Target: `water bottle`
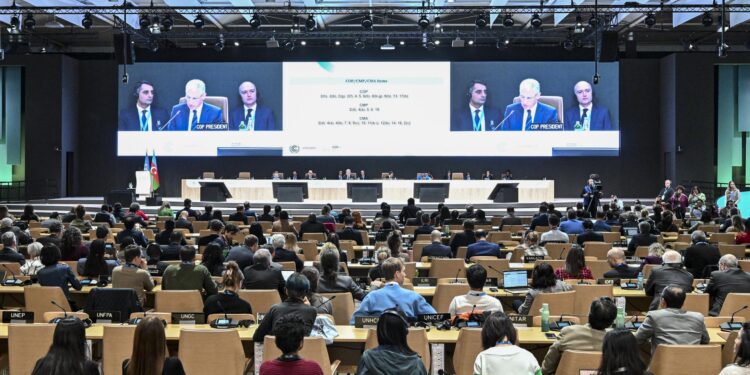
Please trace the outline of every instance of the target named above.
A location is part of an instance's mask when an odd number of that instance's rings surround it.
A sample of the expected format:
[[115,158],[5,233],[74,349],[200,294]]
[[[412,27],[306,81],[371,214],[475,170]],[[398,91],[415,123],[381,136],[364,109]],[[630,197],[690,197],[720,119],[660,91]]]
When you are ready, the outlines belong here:
[[626,302],[625,297],[618,297],[616,301],[617,313],[615,323],[616,324],[616,328],[624,328],[625,320],[625,310]]
[[444,233],[446,234],[450,234],[450,229],[449,225],[445,225],[443,226],[444,228]]
[[644,286],[643,281],[643,273],[641,272],[639,272],[637,279],[637,285],[638,289],[643,289]]
[[549,307],[548,303],[544,303],[541,309],[541,328],[542,332],[548,332],[550,331],[549,322]]

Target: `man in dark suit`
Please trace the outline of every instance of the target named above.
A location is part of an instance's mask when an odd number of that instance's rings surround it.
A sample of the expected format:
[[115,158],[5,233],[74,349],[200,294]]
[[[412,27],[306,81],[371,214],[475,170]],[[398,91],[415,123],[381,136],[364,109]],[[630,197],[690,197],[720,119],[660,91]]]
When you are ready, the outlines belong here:
[[515,211],[514,207],[507,207],[506,209],[507,215],[503,217],[500,225],[498,229],[502,231],[504,226],[509,225],[522,225],[522,223],[521,219],[515,216]]
[[61,235],[63,228],[62,223],[58,222],[53,222],[49,228],[49,236],[45,236],[37,238],[36,241],[40,243],[44,246],[53,245],[57,246],[59,249],[61,246]]
[[685,250],[684,260],[685,268],[696,278],[702,278],[708,275],[710,272],[703,272],[707,266],[716,266],[721,258],[721,255],[717,247],[709,244],[703,231],[697,230],[692,233],[691,238],[693,245],[689,247]]
[[453,119],[451,122],[451,131],[491,131],[496,130],[495,128],[501,121],[499,110],[486,107],[487,95],[487,85],[479,81],[472,81],[468,89],[467,95],[469,98],[469,104],[468,108],[463,106],[453,111]]
[[604,273],[604,278],[614,278],[619,279],[626,278],[636,278],[641,268],[632,268],[626,263],[624,251],[618,248],[608,250],[607,257],[607,261],[612,269]]
[[161,245],[161,255],[160,260],[165,261],[176,260],[180,260],[179,255],[182,248],[181,242],[183,241],[183,237],[181,232],[177,231],[172,233],[169,240],[169,245]]
[[173,107],[170,116],[171,122],[167,125],[167,130],[174,131],[187,131],[200,130],[198,124],[218,124],[224,122],[222,109],[218,107],[204,102],[206,95],[206,89],[204,81],[194,79],[187,82],[185,89],[185,103],[178,104]]
[[670,202],[671,200],[672,195],[674,194],[674,190],[671,186],[671,180],[666,179],[664,184],[664,188],[661,189],[657,197],[660,197],[662,200],[662,202]]
[[407,205],[403,207],[400,213],[398,218],[400,223],[404,224],[408,218],[417,218],[417,212],[422,210],[416,206],[414,198],[409,198],[407,201]]
[[229,215],[229,221],[234,221],[241,222],[245,225],[247,225],[248,221],[247,217],[244,212],[245,210],[244,205],[237,205],[236,208],[236,212],[232,214]]
[[630,256],[634,255],[637,247],[642,246],[649,246],[657,241],[657,236],[651,234],[651,223],[644,221],[639,223],[638,222],[639,233],[632,237],[628,245],[627,255]]
[[192,209],[192,200],[188,198],[187,197],[184,201],[184,206],[181,210],[177,212],[177,216],[179,217],[180,213],[184,211],[188,213],[188,216],[193,217],[198,220],[199,214],[197,211]]
[[706,288],[705,292],[708,293],[713,301],[709,314],[711,316],[719,316],[721,309],[726,297],[730,293],[750,293],[750,273],[744,271],[738,267],[738,261],[736,257],[730,253],[721,257],[719,261],[719,270],[711,273],[711,277]]
[[208,227],[210,231],[208,235],[200,237],[197,242],[198,246],[206,246],[210,243],[215,241],[221,234],[222,230],[224,229],[224,225],[221,221],[214,219],[209,222]]
[[166,110],[153,105],[154,93],[154,87],[150,82],[142,81],[136,85],[134,95],[137,99],[134,107],[130,107],[121,109],[118,118],[118,131],[159,131],[164,130],[163,126],[167,124],[169,117]]
[[508,105],[506,109],[503,117],[506,121],[497,129],[503,131],[516,131],[529,130],[530,124],[546,124],[559,123],[558,113],[556,108],[539,102],[539,98],[541,94],[539,82],[534,79],[524,79],[519,86],[519,92],[520,102]]
[[269,251],[265,249],[257,249],[253,256],[253,265],[247,267],[243,270],[244,278],[242,288],[258,290],[263,289],[273,289],[278,290],[283,300],[285,295],[285,282],[281,270],[271,267],[271,255]]
[[418,235],[423,234],[431,234],[434,229],[434,227],[430,225],[431,220],[430,219],[430,215],[425,213],[421,215],[421,223],[422,225],[415,229],[414,233],[415,239]]
[[654,310],[658,309],[663,289],[669,286],[679,286],[686,292],[691,292],[693,289],[692,285],[693,279],[693,275],[682,268],[681,259],[681,255],[673,249],[665,252],[662,258],[664,263],[662,267],[654,268],[649,276],[644,288],[647,296],[652,296],[653,299],[648,310]]
[[475,232],[476,242],[472,244],[468,245],[466,257],[467,260],[474,256],[495,256],[500,258],[502,255],[499,249],[499,245],[495,243],[488,242],[486,238],[487,234],[484,230],[480,230]]
[[593,95],[592,86],[586,81],[580,81],[574,87],[574,92],[578,102],[578,106],[569,108],[565,110],[564,130],[569,131],[591,131],[616,130],[613,126],[610,119],[610,114],[607,108],[593,104]]
[[584,243],[589,241],[602,242],[604,241],[603,235],[598,233],[593,230],[594,226],[590,219],[585,219],[583,223],[584,232],[578,235],[576,240],[579,245],[583,246]]
[[209,204],[209,205],[204,206],[204,212],[197,219],[197,221],[211,221],[213,218],[213,214],[212,216],[213,210],[213,206]]
[[239,87],[239,94],[244,105],[230,111],[229,122],[229,130],[235,131],[239,130],[244,131],[281,131],[281,124],[277,125],[275,121],[273,112],[270,108],[263,106],[257,104],[257,90],[255,84],[246,80]]
[[442,257],[451,258],[452,256],[451,248],[448,246],[442,244],[441,236],[442,238],[441,232],[435,230],[430,233],[432,243],[424,247],[422,251],[422,257]]
[[358,230],[353,230],[354,219],[350,216],[345,216],[344,219],[344,228],[336,233],[340,240],[352,240],[356,242],[356,244],[360,246],[363,245],[363,240],[361,234]]
[[546,204],[541,204],[539,207],[539,214],[535,217],[533,219],[530,225],[529,229],[535,230],[536,226],[549,226],[548,208]]
[[295,262],[296,271],[300,272],[304,266],[304,262],[298,257],[296,253],[285,248],[286,243],[285,238],[283,234],[274,234],[271,239],[271,242],[274,248],[273,257],[273,262]]
[[464,231],[456,234],[450,242],[450,246],[453,257],[456,257],[456,254],[459,247],[463,246],[467,246],[476,242],[474,230],[474,224],[472,220],[468,220],[463,222],[463,227]]
[[311,213],[308,217],[308,220],[300,224],[299,238],[301,239],[305,233],[326,233],[326,229],[323,223],[317,222],[317,216]]
[[114,228],[115,224],[115,220],[114,216],[110,212],[111,207],[107,204],[103,204],[101,207],[101,211],[95,214],[93,221],[96,223],[101,222],[106,222],[110,224],[110,228]]
[[194,233],[194,229],[192,223],[188,220],[189,212],[187,211],[182,211],[179,213],[179,217],[176,221],[175,224],[175,228],[179,228],[188,229],[189,233]]

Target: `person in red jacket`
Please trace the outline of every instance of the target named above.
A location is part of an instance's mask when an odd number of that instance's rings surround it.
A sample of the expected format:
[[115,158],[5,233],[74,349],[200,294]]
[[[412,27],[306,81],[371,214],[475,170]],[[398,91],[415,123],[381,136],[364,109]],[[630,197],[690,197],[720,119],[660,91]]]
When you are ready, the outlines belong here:
[[276,338],[275,343],[277,347],[284,353],[278,358],[264,362],[260,368],[260,375],[286,375],[290,374],[301,375],[323,375],[322,369],[318,363],[314,361],[301,358],[297,353],[302,349],[303,341],[306,331],[306,327],[302,318],[297,313],[293,313],[282,316],[275,322],[273,331]]

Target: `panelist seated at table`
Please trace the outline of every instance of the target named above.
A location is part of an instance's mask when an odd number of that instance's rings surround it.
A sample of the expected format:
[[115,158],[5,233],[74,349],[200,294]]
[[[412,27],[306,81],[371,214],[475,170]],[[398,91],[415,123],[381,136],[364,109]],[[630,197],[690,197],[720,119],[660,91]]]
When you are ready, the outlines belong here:
[[474,313],[479,314],[490,311],[503,311],[502,303],[497,298],[487,295],[483,290],[487,277],[487,271],[481,264],[473,264],[466,272],[467,280],[471,289],[468,294],[454,297],[450,304],[448,313],[449,312],[453,318],[457,315],[467,313]]
[[270,108],[257,104],[257,88],[253,82],[246,81],[239,85],[239,92],[243,105],[232,110],[229,114],[229,130],[236,131],[278,131],[283,129],[275,123],[273,111]]
[[399,258],[387,258],[382,265],[382,275],[385,279],[385,285],[381,288],[371,292],[366,295],[350,320],[350,324],[354,324],[355,317],[360,316],[379,316],[385,310],[398,307],[408,318],[415,318],[420,314],[432,314],[436,313],[433,307],[427,303],[423,297],[415,292],[401,287],[405,278],[404,266],[403,261]]
[[488,94],[487,86],[484,82],[475,80],[470,83],[467,93],[469,100],[468,106],[454,109],[451,124],[451,131],[493,131],[500,122],[500,113],[498,109],[490,108],[486,105]]
[[612,125],[609,110],[605,107],[593,104],[593,92],[591,84],[586,81],[580,81],[574,87],[574,91],[578,104],[577,106],[569,108],[565,110],[564,129],[567,131],[591,131],[616,130]]
[[185,87],[185,98],[186,102],[175,105],[172,109],[170,116],[171,121],[168,125],[167,130],[172,131],[190,131],[197,130],[198,124],[217,124],[224,123],[222,108],[206,103],[205,104],[206,92],[206,87],[204,82],[197,79],[189,80]]
[[519,86],[519,94],[520,102],[511,104],[507,106],[504,114],[504,122],[499,126],[497,130],[506,131],[521,131],[530,130],[531,124],[548,124],[559,123],[558,113],[555,107],[539,102],[539,99],[541,95],[539,82],[534,79],[524,79]]

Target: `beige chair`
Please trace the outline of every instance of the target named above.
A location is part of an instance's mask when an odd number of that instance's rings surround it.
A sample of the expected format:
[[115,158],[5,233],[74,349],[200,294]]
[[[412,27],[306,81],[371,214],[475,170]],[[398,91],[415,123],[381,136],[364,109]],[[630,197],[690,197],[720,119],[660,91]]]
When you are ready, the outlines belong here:
[[412,248],[413,258],[414,260],[418,260],[422,258],[423,248],[431,244],[431,242],[429,241],[415,241]]
[[648,256],[648,246],[637,246],[634,255],[635,256],[639,258],[644,258]]
[[31,374],[34,367],[38,359],[44,357],[47,353],[53,337],[55,328],[55,324],[36,324],[32,325],[20,324],[10,324],[8,327],[8,345],[9,367],[9,373],[13,375],[18,374]]
[[355,309],[354,301],[351,292],[337,293],[318,293],[326,299],[336,298],[331,300],[333,311],[333,318],[336,325],[349,325],[349,321],[353,314]]
[[4,272],[4,279],[13,279],[14,276],[20,279],[20,276],[22,276],[21,269],[21,265],[17,262],[0,262],[0,272]]
[[546,233],[547,232],[551,230],[551,227],[549,226],[536,226],[535,229],[536,232],[540,234]]
[[[224,123],[228,123],[229,110],[228,101],[228,97],[218,96],[205,96],[204,102],[211,105],[218,107],[222,109],[223,119]],[[180,105],[186,102],[186,98],[182,97],[179,101]]]
[[[325,342],[322,337],[305,337],[302,349],[299,352],[299,357],[311,360],[319,364],[324,375],[331,375],[336,374],[341,361],[339,360],[331,362]],[[281,356],[282,352],[278,348],[275,343],[275,336],[268,335],[264,337],[263,348],[263,362],[275,359]]]
[[67,311],[72,311],[69,303],[60,287],[29,286],[24,288],[25,311],[29,311],[34,312],[34,323],[45,323],[48,321],[44,319],[44,313],[49,311],[60,310],[50,301],[53,301],[61,306]]
[[551,259],[559,259],[563,260],[566,259],[568,251],[572,248],[573,244],[571,243],[548,243],[544,246],[548,254]]
[[573,314],[579,316],[584,317],[586,322],[592,301],[596,300],[600,297],[613,297],[613,285],[581,285],[575,284],[572,289],[576,292],[575,297],[575,306]]
[[508,241],[512,240],[511,232],[509,231],[492,231],[488,233],[487,237],[487,241],[489,242],[496,243],[500,241]]
[[550,265],[551,266],[553,270],[555,270],[559,268],[563,268],[564,270],[566,260],[537,260],[533,263],[535,263],[535,267],[540,264],[542,263],[546,263]]
[[253,314],[241,313],[231,313],[227,314],[219,313],[214,313],[216,314],[211,314],[207,316],[206,322],[209,323],[219,319],[227,318],[233,320],[239,321],[246,320],[250,320],[255,321],[255,317]]
[[435,289],[435,292],[432,301],[432,305],[438,313],[443,313],[448,312],[450,304],[454,297],[467,294],[470,291],[469,284],[438,284]]
[[699,312],[705,316],[708,316],[709,308],[709,294],[705,294],[687,293],[682,309],[689,311]]
[[281,303],[281,298],[277,290],[251,290],[243,289],[238,292],[239,297],[249,303],[254,313],[268,313],[273,305]]
[[719,232],[720,228],[720,225],[716,224],[701,224],[700,229],[706,233],[710,235],[711,234]]
[[661,267],[661,265],[651,264],[645,264],[642,270],[644,279],[645,280],[647,280],[650,274],[654,268]]
[[213,172],[203,172],[202,177],[202,179],[214,179],[215,177],[215,173]]
[[738,259],[743,259],[746,255],[746,248],[745,244],[735,244],[719,243],[719,250],[722,256],[728,254],[734,255]]
[[324,242],[328,239],[325,233],[304,233],[301,240],[306,241]]
[[306,261],[316,261],[318,253],[317,243],[313,241],[298,241],[298,245],[302,250],[303,255]]
[[165,312],[134,312],[130,314],[129,319],[134,319],[143,318],[147,316],[152,316],[169,323],[171,322],[171,313]]
[[510,265],[508,259],[480,259],[476,260],[476,264],[482,265],[485,269],[487,273],[487,277],[493,277],[498,278],[499,281],[502,281],[503,276],[503,272],[510,269]]
[[457,258],[455,259],[435,259],[431,262],[429,274],[429,277],[441,278],[442,277],[466,277],[465,270],[466,270],[464,258]]
[[[429,374],[431,358],[428,339],[425,328],[410,328],[407,337],[407,345],[420,356]],[[376,330],[370,328],[365,343],[365,350],[369,350],[378,346]]]
[[503,226],[503,231],[506,231],[512,234],[518,233],[522,233],[526,230],[525,229],[523,225],[507,225]]
[[454,180],[464,180],[464,173],[460,172],[454,172],[452,173],[451,174],[451,179]]
[[607,260],[607,253],[612,247],[612,243],[600,242],[595,242],[586,242],[584,245],[584,254],[587,256],[595,256],[601,260]]
[[671,375],[675,374],[686,375],[695,375],[718,374],[721,370],[721,364],[722,354],[720,345],[658,345],[648,368],[655,375]]
[[620,241],[622,235],[618,232],[602,232],[603,237],[603,241],[609,243]]
[[[564,117],[563,98],[560,96],[550,96],[540,95],[538,101],[542,103],[556,108],[558,117],[558,122],[563,123]],[[518,103],[521,101],[521,97],[516,97],[513,99],[513,103]]]
[[733,344],[738,336],[739,331],[735,331],[723,332],[724,331],[716,333],[726,341],[722,348],[722,367],[734,362],[736,354],[735,349]]
[[406,278],[410,279],[414,277],[418,277],[418,273],[417,264],[416,262],[405,262],[404,265],[404,272],[406,276]]
[[704,316],[704,323],[707,328],[719,328],[722,323],[728,322],[731,320],[736,323],[742,323],[746,322],[744,317],[735,316],[732,320],[732,316],[718,316],[714,317],[708,316]]
[[159,290],[154,293],[155,297],[154,307],[156,312],[166,312],[170,313],[179,312],[203,312],[203,300],[201,294],[198,290]]
[[[726,297],[719,314],[719,316],[731,316],[733,312],[734,312],[747,305],[750,305],[750,293],[729,293]],[[750,309],[745,309],[736,313],[735,317],[739,316],[743,317],[746,321],[750,319]]]
[[249,362],[245,357],[243,346],[238,331],[234,329],[228,330],[215,330],[182,328],[180,332],[178,356],[187,374],[244,374],[247,369]]
[[736,244],[735,238],[736,234],[734,233],[714,233],[709,236],[708,242],[714,244],[720,244],[724,243],[729,244]]
[[602,352],[592,352],[572,350],[565,350],[561,358],[555,373],[557,375],[580,375],[582,371],[596,371],[600,366],[602,358]]
[[479,353],[483,351],[481,333],[481,328],[462,328],[459,332],[453,356],[453,365],[456,375],[473,375],[473,369],[475,360]]
[[282,270],[287,271],[296,271],[296,266],[295,262],[291,261],[287,261],[285,262],[277,262],[282,266]]
[[550,315],[563,315],[572,314],[575,310],[575,291],[567,291],[569,292],[546,293],[540,293],[535,297],[529,312],[531,316],[541,315],[540,309],[544,303],[548,303],[550,311]]
[[454,258],[463,260],[466,258],[468,251],[468,246],[459,246],[456,252],[456,257]]
[[130,358],[132,354],[134,337],[136,327],[132,325],[110,325],[108,324],[103,327],[103,350],[102,368],[104,375],[109,375],[122,374],[122,365],[124,360]]
[[[581,325],[581,318],[579,317],[566,314],[563,314],[562,317],[564,321],[569,321],[576,325]],[[532,317],[532,327],[541,327],[542,320],[541,316],[537,315]],[[551,315],[549,319],[550,322],[555,321],[559,321],[562,315]]]
[[238,177],[238,179],[248,180],[251,179],[251,173],[249,172],[239,172]]
[[591,261],[587,260],[586,265],[590,270],[594,279],[604,278],[604,274],[612,268],[606,260],[599,260]]

